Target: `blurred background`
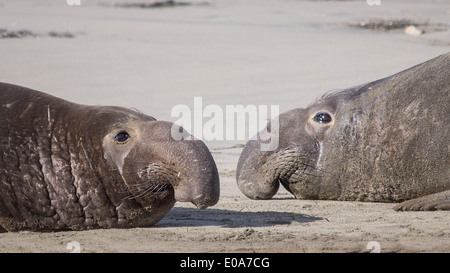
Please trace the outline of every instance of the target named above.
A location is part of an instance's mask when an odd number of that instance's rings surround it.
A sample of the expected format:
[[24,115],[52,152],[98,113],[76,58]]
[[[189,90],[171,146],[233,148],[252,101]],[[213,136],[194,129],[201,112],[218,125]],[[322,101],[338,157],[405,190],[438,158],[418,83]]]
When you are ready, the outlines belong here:
[[[327,91],[345,88],[382,78],[447,52],[450,48],[450,2],[446,0],[415,0],[381,1],[379,5],[369,5],[366,0],[344,1],[259,0],[229,0],[131,1],[79,0],[80,5],[68,5],[78,0],[0,0],[0,81],[21,85],[42,91],[79,103],[93,105],[117,105],[136,108],[158,119],[176,121],[170,114],[172,107],[178,104],[185,104],[192,108],[194,96],[202,96],[203,105],[216,104],[224,108],[226,104],[280,105],[280,112],[308,105]],[[412,32],[405,34],[405,28],[413,26]]]

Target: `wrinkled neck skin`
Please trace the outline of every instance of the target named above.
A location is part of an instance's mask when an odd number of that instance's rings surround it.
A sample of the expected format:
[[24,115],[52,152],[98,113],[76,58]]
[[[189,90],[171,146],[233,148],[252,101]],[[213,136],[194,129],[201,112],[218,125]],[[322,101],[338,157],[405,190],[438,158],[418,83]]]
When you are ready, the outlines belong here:
[[[0,190],[1,198],[0,211],[1,225],[7,230],[34,229],[65,229],[71,227],[78,229],[87,226],[91,227],[106,225],[112,221],[117,221],[117,215],[114,215],[114,198],[110,198],[105,191],[105,184],[118,177],[102,177],[102,163],[94,160],[99,152],[92,144],[96,141],[91,138],[91,132],[82,126],[82,121],[89,117],[87,109],[71,103],[51,97],[45,94],[13,86],[6,86],[2,91],[2,117],[1,144],[2,151],[0,179],[2,183]],[[109,211],[95,210],[98,206],[108,207]]]
[[[314,185],[314,191],[308,194],[303,194],[304,190],[300,188],[294,183],[290,184],[292,191],[297,199],[314,199],[339,200],[344,193],[343,190],[344,186],[341,179],[342,175],[350,161],[362,162],[364,155],[360,150],[355,150],[351,158],[343,156],[345,150],[349,149],[346,146],[351,140],[344,142],[337,143],[336,139],[348,139],[343,135],[356,128],[360,128],[365,126],[364,124],[369,118],[371,110],[367,110],[369,101],[366,95],[374,89],[372,88],[384,80],[377,81],[324,95],[322,98],[307,108],[308,114],[313,115],[319,111],[324,110],[332,114],[333,119],[332,123],[326,126],[322,126],[309,122],[305,125],[306,129],[311,135],[315,135],[317,140],[318,151],[315,157],[313,177],[304,172],[301,172],[302,179],[309,185]],[[347,109],[350,104],[356,106],[350,111]],[[371,93],[371,96],[377,97],[379,94]],[[315,127],[315,130],[309,130],[308,127]],[[330,159],[330,154],[333,154],[333,160]],[[341,128],[345,128],[343,132]]]

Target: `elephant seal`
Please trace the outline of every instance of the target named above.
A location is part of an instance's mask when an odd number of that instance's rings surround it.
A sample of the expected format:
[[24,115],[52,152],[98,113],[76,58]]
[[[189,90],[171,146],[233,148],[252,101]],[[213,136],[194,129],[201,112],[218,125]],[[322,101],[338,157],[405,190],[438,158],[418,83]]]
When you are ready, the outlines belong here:
[[159,121],[136,110],[110,106],[89,106],[77,104],[31,89],[0,82],[0,229],[8,231],[27,230],[77,230],[97,228],[122,228],[154,225],[173,207],[176,201],[191,202],[201,209],[217,204],[219,197],[219,178],[215,163],[206,145],[198,140],[173,140],[171,136],[172,122]]
[[[279,115],[279,146],[275,151],[265,152],[260,151],[261,139],[248,141],[242,152],[237,167],[237,183],[239,188],[247,197],[255,199],[270,199],[277,191],[280,183],[298,199],[350,200],[376,202],[402,202],[393,209],[400,210],[450,210],[450,165],[449,161],[450,137],[450,52],[389,77],[355,87],[326,94],[307,108],[290,110]],[[269,122],[266,129],[270,129]]]

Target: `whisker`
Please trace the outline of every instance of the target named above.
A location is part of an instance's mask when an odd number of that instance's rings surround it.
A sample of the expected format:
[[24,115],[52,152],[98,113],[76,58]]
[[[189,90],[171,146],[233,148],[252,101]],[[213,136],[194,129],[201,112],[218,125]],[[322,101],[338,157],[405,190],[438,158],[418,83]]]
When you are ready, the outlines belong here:
[[132,193],[124,198],[125,199],[134,199],[146,196],[147,195],[151,197],[160,194],[170,187],[170,184],[159,184],[148,182],[149,186],[142,189],[130,189],[129,192]]

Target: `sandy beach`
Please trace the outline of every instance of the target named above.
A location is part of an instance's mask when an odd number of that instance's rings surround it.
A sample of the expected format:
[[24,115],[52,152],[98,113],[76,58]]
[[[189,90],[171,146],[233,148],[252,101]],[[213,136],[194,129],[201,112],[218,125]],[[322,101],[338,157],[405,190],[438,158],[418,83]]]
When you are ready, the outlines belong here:
[[[13,34],[25,30],[33,34],[10,38],[6,33],[0,40],[0,81],[29,87],[78,103],[92,105],[115,105],[138,109],[160,120],[176,121],[170,110],[176,105],[183,104],[193,108],[195,97],[202,97],[203,105],[215,104],[225,109],[225,105],[279,105],[280,112],[306,106],[326,92],[350,87],[388,76],[450,51],[450,5],[447,0],[382,1],[380,6],[371,6],[364,0],[346,1],[236,0],[218,1],[186,0],[187,5],[154,8],[124,7],[116,4],[139,2],[127,0],[81,0],[80,5],[68,5],[66,0],[28,0],[14,1],[0,0],[0,32]],[[240,140],[206,141],[218,167],[221,183],[221,196],[217,205],[200,211],[191,203],[179,203],[156,225],[148,228],[91,230],[85,231],[0,233],[0,252],[68,252],[67,243],[74,241],[79,243],[81,252],[368,252],[372,250],[370,242],[376,242],[381,252],[450,252],[450,212],[396,212],[392,208],[395,204],[379,203],[297,200],[285,190],[280,190],[273,200],[257,201],[246,198],[237,188],[235,179],[236,167],[244,141]],[[405,34],[403,24],[400,28],[373,27],[373,22],[388,26],[406,22],[425,32],[420,35]]]

